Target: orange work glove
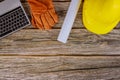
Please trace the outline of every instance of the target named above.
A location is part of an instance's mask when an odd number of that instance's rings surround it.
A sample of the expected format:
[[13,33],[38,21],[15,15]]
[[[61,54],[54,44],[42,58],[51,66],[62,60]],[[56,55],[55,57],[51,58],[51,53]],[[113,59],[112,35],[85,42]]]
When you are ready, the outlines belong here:
[[54,7],[52,1],[53,0],[28,0],[28,3],[30,7],[31,15],[32,20],[31,21],[33,26],[42,30],[48,30],[52,28],[52,26],[56,25],[54,24],[58,22],[58,17],[54,9]]

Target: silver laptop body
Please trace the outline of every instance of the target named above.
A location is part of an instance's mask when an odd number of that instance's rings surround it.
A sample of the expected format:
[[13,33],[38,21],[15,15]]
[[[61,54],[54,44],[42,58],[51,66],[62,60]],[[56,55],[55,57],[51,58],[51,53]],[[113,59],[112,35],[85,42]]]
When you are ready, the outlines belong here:
[[30,23],[30,22],[27,16],[21,3],[20,0],[0,0],[0,39],[8,35],[21,29],[31,24]]

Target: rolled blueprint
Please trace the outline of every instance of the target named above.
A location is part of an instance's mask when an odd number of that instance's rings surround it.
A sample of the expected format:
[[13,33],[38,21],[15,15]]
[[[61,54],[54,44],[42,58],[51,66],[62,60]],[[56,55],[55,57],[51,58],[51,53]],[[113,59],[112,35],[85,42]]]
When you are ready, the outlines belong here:
[[62,27],[62,28],[59,35],[57,40],[61,42],[66,43],[68,38],[73,25],[75,19],[80,6],[82,0],[72,0],[71,2],[68,10],[63,24]]

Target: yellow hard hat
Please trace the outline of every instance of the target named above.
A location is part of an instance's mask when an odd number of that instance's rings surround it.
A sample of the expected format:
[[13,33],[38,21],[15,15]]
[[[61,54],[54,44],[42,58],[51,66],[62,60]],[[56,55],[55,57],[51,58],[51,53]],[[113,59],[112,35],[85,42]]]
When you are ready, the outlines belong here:
[[120,15],[120,0],[84,0],[83,7],[83,23],[88,30],[94,33],[99,34],[105,34],[109,32],[119,23]]

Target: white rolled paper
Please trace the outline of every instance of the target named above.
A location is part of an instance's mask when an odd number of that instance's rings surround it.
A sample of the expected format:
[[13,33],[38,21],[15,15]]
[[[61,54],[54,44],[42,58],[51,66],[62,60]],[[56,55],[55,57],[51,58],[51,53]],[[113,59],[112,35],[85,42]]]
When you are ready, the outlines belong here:
[[80,6],[82,0],[72,0],[71,2],[68,10],[63,24],[62,27],[62,28],[59,35],[57,40],[61,42],[66,43],[68,38],[73,25],[75,19]]

